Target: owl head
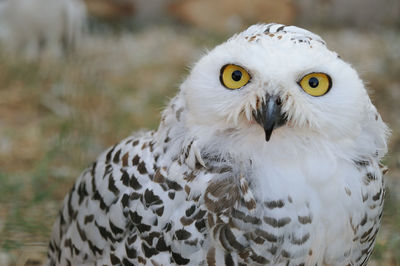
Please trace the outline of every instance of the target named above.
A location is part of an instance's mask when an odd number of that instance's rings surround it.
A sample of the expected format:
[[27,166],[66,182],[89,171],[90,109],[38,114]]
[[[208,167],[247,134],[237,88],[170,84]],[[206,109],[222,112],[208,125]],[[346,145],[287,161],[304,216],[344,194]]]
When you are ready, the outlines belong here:
[[[253,140],[261,145],[270,145],[287,137],[303,140],[310,138],[328,140],[333,143],[338,142],[356,142],[359,138],[367,139],[371,135],[368,141],[383,142],[377,145],[386,150],[385,135],[386,128],[370,101],[363,83],[354,69],[334,52],[329,50],[321,37],[306,30],[293,26],[286,26],[278,24],[264,24],[252,26],[243,32],[234,36],[208,53],[196,63],[188,77],[181,87],[181,93],[185,100],[186,108],[186,126],[203,135],[214,136],[221,135],[227,138],[234,136]],[[370,125],[369,119],[375,121],[377,125]]]

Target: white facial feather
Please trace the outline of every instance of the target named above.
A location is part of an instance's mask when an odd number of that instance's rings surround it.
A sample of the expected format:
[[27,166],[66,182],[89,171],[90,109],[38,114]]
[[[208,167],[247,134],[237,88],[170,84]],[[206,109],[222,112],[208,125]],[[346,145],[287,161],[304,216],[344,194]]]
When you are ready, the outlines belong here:
[[[193,127],[197,131],[207,131],[210,136],[229,128],[234,128],[242,131],[241,135],[247,138],[251,135],[260,141],[260,145],[269,145],[264,143],[262,128],[254,121],[252,113],[267,94],[280,96],[282,100],[282,109],[288,119],[288,124],[272,132],[271,143],[288,134],[295,135],[304,141],[308,139],[328,141],[335,145],[343,143],[348,147],[364,138],[365,146],[369,146],[373,142],[377,143],[376,149],[386,151],[386,144],[381,140],[386,138],[387,129],[381,119],[375,120],[375,110],[370,101],[362,81],[354,69],[326,47],[322,39],[317,35],[296,27],[285,27],[283,31],[275,32],[281,25],[275,25],[266,32],[269,25],[255,25],[218,46],[201,59],[194,67],[190,75],[180,88],[185,98],[188,111],[186,115],[188,127]],[[246,69],[251,75],[251,81],[242,88],[235,90],[226,89],[221,83],[219,78],[221,69],[225,64],[236,64]],[[324,72],[332,78],[332,87],[328,93],[319,97],[310,96],[297,84],[303,76],[315,72]],[[371,123],[374,128],[373,132],[365,132],[365,128]]]

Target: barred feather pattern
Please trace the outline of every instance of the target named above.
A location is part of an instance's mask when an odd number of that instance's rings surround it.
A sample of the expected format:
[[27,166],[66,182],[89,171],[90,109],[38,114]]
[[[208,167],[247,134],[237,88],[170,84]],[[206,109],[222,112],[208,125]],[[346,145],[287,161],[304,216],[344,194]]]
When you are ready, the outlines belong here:
[[[166,124],[179,124],[180,107],[173,103],[166,112],[159,132],[150,132],[139,138],[129,137],[103,153],[94,164],[83,172],[65,199],[63,207],[56,222],[49,248],[49,265],[217,265],[263,265],[267,264],[306,265],[313,252],[306,244],[312,237],[311,225],[314,221],[311,213],[298,213],[297,218],[274,216],[274,211],[284,209],[294,203],[290,197],[263,202],[254,197],[246,175],[249,171],[239,172],[232,159],[209,155],[198,159],[194,148],[195,140],[177,140],[188,143],[178,154],[169,154],[168,143],[172,141],[168,133],[172,131]],[[370,213],[357,220],[350,214],[348,221],[352,228],[354,245],[346,254],[349,265],[365,265],[371,253],[381,219],[384,190],[382,175],[386,170],[373,159],[364,161],[355,161],[354,165],[363,177],[362,202]],[[344,193],[351,198],[352,192],[345,186]],[[294,248],[284,249],[285,243],[291,244]],[[298,234],[299,226],[303,233]],[[323,265],[321,260],[317,265]]]
[[[203,95],[190,89],[200,80],[189,77],[164,112],[158,130],[126,138],[100,155],[96,161],[82,173],[66,197],[54,226],[48,252],[48,265],[304,265],[366,265],[372,252],[382,216],[385,189],[383,176],[387,169],[379,162],[386,152],[387,128],[365,92],[354,95],[364,101],[360,111],[351,116],[357,120],[350,129],[337,130],[337,122],[312,121],[333,130],[320,133],[306,121],[317,118],[297,88],[287,93],[282,108],[293,113],[288,125],[274,133],[270,142],[265,144],[262,128],[244,115],[246,108],[259,108],[239,97],[243,105],[229,106],[236,109],[223,118],[213,110],[207,121],[201,120],[207,100],[202,98],[200,107],[191,101]],[[275,38],[273,42],[289,41],[288,50],[293,49],[292,45],[302,45],[307,49],[320,45],[319,49],[325,49],[325,44],[319,37],[301,29],[277,24],[255,25],[246,32],[233,37],[230,42],[240,38],[252,43],[267,42],[265,38]],[[308,112],[295,112],[303,108]],[[352,85],[357,89],[358,81]],[[232,112],[237,116],[231,119]]]

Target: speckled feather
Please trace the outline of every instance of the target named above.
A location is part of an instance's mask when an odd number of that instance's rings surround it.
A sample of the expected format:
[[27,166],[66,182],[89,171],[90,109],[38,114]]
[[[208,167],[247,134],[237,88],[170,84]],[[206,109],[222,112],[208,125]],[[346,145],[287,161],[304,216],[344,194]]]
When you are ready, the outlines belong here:
[[[260,52],[259,47],[270,53],[271,45],[292,51],[298,49],[322,51],[335,60],[342,62],[336,55],[328,50],[320,37],[300,28],[275,24],[253,26],[219,46],[196,65],[191,74],[164,112],[158,130],[127,138],[104,152],[78,179],[65,200],[54,227],[48,254],[48,265],[331,265],[366,265],[373,248],[380,223],[385,192],[383,174],[387,170],[379,162],[386,152],[387,128],[369,99],[361,82],[344,61],[339,68],[348,68],[354,81],[349,88],[357,91],[350,94],[348,102],[341,100],[340,88],[332,87],[331,100],[340,108],[350,103],[357,113],[348,116],[352,123],[345,121],[325,121],[321,116],[337,119],[330,108],[330,102],[316,103],[297,86],[279,81],[279,73],[260,79],[263,63],[256,61],[264,58],[239,57],[228,59],[234,51],[233,44],[250,45],[249,53]],[[278,94],[283,100],[283,110],[288,118],[288,124],[274,131],[269,143],[265,142],[262,129],[248,114],[248,108],[257,108],[257,102],[263,101],[265,91]],[[256,62],[246,68],[253,73],[251,87],[241,89],[236,95],[217,84],[220,67],[227,63],[237,62],[246,67],[246,59]],[[334,80],[341,84],[340,78],[336,78],[335,68],[328,70]],[[215,74],[211,81],[198,82],[200,78],[206,80],[208,72]],[[210,71],[201,75],[207,65]],[[268,64],[274,64],[274,58]]]

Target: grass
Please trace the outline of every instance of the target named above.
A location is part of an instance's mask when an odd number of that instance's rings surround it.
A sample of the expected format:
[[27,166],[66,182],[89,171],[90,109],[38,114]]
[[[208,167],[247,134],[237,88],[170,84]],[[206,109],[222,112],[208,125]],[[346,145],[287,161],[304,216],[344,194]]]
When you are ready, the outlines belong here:
[[[212,47],[222,37],[216,36],[209,38],[197,32],[188,30],[178,30],[168,27],[150,28],[131,34],[123,34],[118,37],[96,35],[91,37],[82,45],[79,54],[63,60],[42,59],[36,62],[27,62],[20,58],[13,58],[0,51],[0,151],[0,265],[3,254],[10,265],[22,265],[29,261],[43,262],[52,225],[65,195],[80,172],[96,158],[104,149],[139,129],[153,129],[157,127],[161,111],[170,98],[174,96],[182,79],[187,73],[187,66],[198,58],[205,47]],[[397,162],[400,146],[396,110],[398,103],[393,90],[400,81],[398,77],[390,73],[399,73],[393,70],[383,78],[380,72],[371,81],[371,86],[381,88],[376,98],[378,107],[394,129],[391,145],[391,155],[387,161],[393,170],[389,179],[390,189],[385,205],[383,227],[379,235],[373,259],[374,265],[400,265],[400,221],[398,187],[393,186],[400,178]],[[336,43],[337,47],[342,47],[341,55],[364,67],[363,59],[353,57],[346,44]],[[398,63],[390,57],[386,57],[393,65]],[[374,58],[382,51],[377,51]]]
[[[176,93],[177,87],[193,54],[193,37],[179,38],[174,31],[165,32],[151,29],[152,34],[161,35],[161,40],[152,40],[151,34],[143,32],[136,38],[129,35],[123,38],[93,37],[82,49],[82,54],[63,60],[42,59],[37,62],[27,62],[20,58],[12,58],[4,53],[0,53],[0,163],[0,256],[6,253],[7,263],[14,265],[22,265],[36,256],[36,262],[43,263],[51,228],[65,195],[81,171],[94,160],[107,147],[142,128],[153,129],[157,127],[161,111],[170,98]],[[138,54],[131,55],[154,41],[160,42],[161,49],[153,44],[149,48],[162,50],[153,55],[151,51],[147,52],[147,59]],[[168,38],[176,42],[180,41],[181,55],[173,55],[174,43],[167,45]]]

